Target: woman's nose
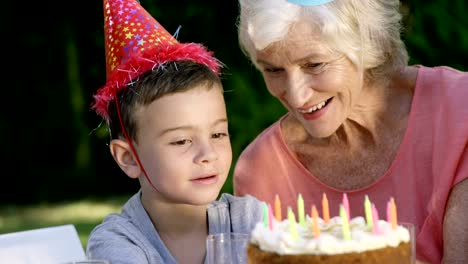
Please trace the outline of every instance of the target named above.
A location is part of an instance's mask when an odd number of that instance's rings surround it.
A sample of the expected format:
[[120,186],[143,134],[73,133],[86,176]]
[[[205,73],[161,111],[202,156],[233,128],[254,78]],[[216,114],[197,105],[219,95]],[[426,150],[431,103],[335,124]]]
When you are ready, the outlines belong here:
[[286,84],[285,93],[285,98],[287,102],[290,106],[294,108],[298,108],[304,106],[313,94],[314,90],[312,89],[312,85],[305,74],[301,73],[292,73],[288,75],[288,80]]

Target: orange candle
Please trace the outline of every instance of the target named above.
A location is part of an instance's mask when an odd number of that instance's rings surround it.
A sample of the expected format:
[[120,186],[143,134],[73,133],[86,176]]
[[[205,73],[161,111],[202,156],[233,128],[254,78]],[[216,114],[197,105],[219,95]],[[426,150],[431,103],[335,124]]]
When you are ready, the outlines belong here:
[[276,194],[275,197],[274,208],[275,206],[275,217],[277,221],[281,222],[282,220],[281,206],[281,202],[278,194]]
[[396,229],[397,225],[397,211],[395,202],[393,197],[391,197],[390,202],[390,206],[391,220],[392,228],[395,229]]
[[327,223],[328,224],[330,219],[329,214],[329,209],[328,200],[325,193],[323,193],[322,204],[322,212],[325,223]]
[[312,207],[312,217],[313,219],[312,224],[313,234],[314,238],[318,238],[320,235],[320,230],[318,226],[318,213],[316,208],[314,204]]
[[387,209],[386,207],[387,215],[387,221],[388,223],[392,223],[393,219],[392,221],[393,217],[391,211],[391,202],[390,199],[387,203]]

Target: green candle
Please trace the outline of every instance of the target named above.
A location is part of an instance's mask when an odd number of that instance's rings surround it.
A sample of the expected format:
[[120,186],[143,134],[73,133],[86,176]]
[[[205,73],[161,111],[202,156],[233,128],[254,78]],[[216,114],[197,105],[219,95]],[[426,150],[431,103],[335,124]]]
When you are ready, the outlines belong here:
[[293,239],[297,241],[298,240],[298,236],[296,224],[297,224],[296,221],[295,216],[291,208],[289,206],[287,211],[288,219],[290,230],[291,235]]
[[268,208],[266,204],[266,202],[262,202],[263,216],[264,225],[267,229],[269,227],[268,212]]
[[346,211],[343,205],[341,203],[340,208],[340,215],[342,222],[342,228],[343,236],[344,240],[350,240],[351,238],[349,225],[348,218]]
[[372,213],[371,204],[369,199],[367,195],[365,195],[364,207],[365,209],[365,214],[367,225],[368,227],[372,228],[373,226]]
[[298,206],[298,216],[300,225],[305,226],[305,216],[304,205],[304,201],[301,194],[299,192],[297,204]]

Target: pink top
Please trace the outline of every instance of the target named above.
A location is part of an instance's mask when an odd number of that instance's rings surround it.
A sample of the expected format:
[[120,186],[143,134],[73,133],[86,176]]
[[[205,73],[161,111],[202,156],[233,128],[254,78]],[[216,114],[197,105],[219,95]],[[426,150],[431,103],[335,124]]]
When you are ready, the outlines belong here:
[[[382,218],[386,219],[386,205],[390,197],[394,197],[397,208],[398,221],[413,223],[416,227],[418,260],[426,261],[430,263],[440,263],[442,258],[442,226],[445,207],[451,187],[468,177],[468,74],[443,66],[433,68],[418,66],[419,70],[407,128],[398,152],[389,169],[379,180],[364,188],[345,192],[349,201],[351,218],[360,215],[364,216],[364,199],[366,194],[374,204]],[[330,216],[338,215],[339,204],[343,202],[343,190],[335,189],[323,184],[302,165],[291,153],[284,141],[280,126],[284,116],[260,134],[243,152],[238,159],[234,173],[234,191],[235,195],[251,194],[273,205],[275,194],[279,195],[282,205],[283,218],[289,204],[294,210],[297,206],[297,197],[300,192],[305,202],[305,212],[309,213],[312,203],[321,209],[322,193],[326,194],[329,202]]]

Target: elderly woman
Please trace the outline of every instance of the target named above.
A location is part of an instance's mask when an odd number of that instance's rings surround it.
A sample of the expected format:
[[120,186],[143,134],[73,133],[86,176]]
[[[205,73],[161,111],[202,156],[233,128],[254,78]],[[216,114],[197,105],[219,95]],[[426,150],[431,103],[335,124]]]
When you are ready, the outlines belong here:
[[349,200],[351,216],[364,215],[363,205],[366,194],[384,216],[389,198],[393,197],[397,203],[399,222],[411,222],[416,226],[417,260],[432,263],[468,263],[468,74],[448,67],[426,67],[422,65],[408,66],[408,54],[400,37],[401,17],[398,0],[301,0],[239,0],[240,10],[238,30],[241,47],[263,76],[268,91],[287,108],[288,113],[262,132],[243,152],[237,162],[234,173],[234,191],[236,195],[251,194],[272,204],[277,194],[283,206],[294,206],[299,193],[308,204],[320,204],[324,193],[328,199],[331,214],[337,215],[339,206],[344,196]]

